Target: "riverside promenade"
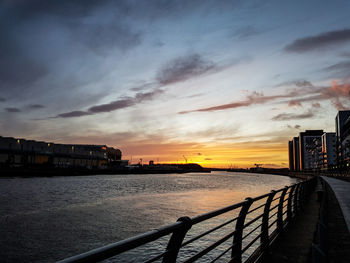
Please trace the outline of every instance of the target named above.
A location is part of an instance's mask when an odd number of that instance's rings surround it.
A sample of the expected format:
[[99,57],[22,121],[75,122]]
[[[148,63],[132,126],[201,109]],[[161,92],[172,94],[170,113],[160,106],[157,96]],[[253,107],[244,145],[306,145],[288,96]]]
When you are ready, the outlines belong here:
[[[316,192],[312,194],[287,230],[271,248],[269,255],[264,262],[295,262],[299,263],[316,262],[345,263],[349,262],[350,256],[350,182],[329,177],[322,176],[316,191],[322,191],[323,199],[322,203]],[[321,189],[320,182],[322,182],[323,186]]]

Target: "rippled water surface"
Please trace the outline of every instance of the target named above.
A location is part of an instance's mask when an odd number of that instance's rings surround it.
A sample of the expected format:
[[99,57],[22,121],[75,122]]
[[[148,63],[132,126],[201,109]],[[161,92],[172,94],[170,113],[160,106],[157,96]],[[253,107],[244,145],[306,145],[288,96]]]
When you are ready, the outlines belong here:
[[[133,236],[160,226],[175,222],[178,217],[185,216],[194,216],[241,201],[248,196],[252,197],[292,184],[295,180],[284,176],[238,173],[214,172],[209,173],[131,175],[106,175],[71,177],[37,178],[22,178],[0,179],[0,262],[50,262],[74,255],[98,247]],[[142,251],[145,255],[156,253],[165,243],[161,241],[152,247],[147,247]],[[189,248],[188,254],[198,250],[206,241]],[[206,223],[199,232],[208,227],[216,225],[215,221]],[[120,263],[128,260],[120,258]]]

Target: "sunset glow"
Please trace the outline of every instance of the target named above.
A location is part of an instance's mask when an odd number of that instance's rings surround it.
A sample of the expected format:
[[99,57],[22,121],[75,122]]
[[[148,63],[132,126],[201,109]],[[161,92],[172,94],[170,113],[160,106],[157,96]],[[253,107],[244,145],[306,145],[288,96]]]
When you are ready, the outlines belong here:
[[147,163],[152,160],[156,163],[179,163],[194,162],[206,167],[252,167],[256,163],[271,168],[288,166],[287,141],[301,131],[309,129],[322,129],[330,132],[334,131],[334,119],[338,110],[350,109],[350,25],[348,21],[349,1],[270,1],[90,1],[58,1],[48,6],[39,1],[3,1],[0,5],[1,37],[0,50],[0,135],[58,143],[107,145],[120,149],[124,160]]

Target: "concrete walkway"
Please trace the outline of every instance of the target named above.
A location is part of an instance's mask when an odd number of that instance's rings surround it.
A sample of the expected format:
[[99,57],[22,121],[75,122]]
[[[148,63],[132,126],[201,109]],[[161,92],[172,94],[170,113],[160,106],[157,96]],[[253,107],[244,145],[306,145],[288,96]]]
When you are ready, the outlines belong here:
[[350,183],[345,181],[328,177],[322,177],[328,184],[329,188],[327,202],[326,222],[327,226],[327,245],[328,263],[346,263],[350,262],[350,233],[349,229],[350,223]]
[[329,185],[333,191],[338,201],[340,207],[342,211],[344,219],[346,223],[349,233],[350,231],[350,183],[340,180],[328,177],[322,176],[322,180],[323,178]]
[[271,252],[264,262],[267,263],[280,263],[278,262],[303,263],[310,262],[311,254],[311,248],[316,228],[319,215],[320,204],[317,200],[317,196],[314,192],[310,197],[310,199],[305,203],[303,208],[292,222],[288,226],[287,230],[278,240],[272,247],[270,251]]

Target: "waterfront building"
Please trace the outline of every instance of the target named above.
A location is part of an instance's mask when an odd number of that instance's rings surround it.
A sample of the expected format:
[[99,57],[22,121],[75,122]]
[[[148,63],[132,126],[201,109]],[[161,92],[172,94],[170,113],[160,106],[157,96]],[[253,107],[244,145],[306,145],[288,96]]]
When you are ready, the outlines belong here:
[[336,141],[336,133],[332,132],[328,132],[323,134],[321,138],[322,142],[322,168],[327,168],[325,169],[334,168],[337,164],[337,160]]
[[294,161],[293,146],[293,141],[289,141],[288,144],[289,161],[289,169],[290,171],[294,171],[295,170],[294,167]]
[[345,122],[342,128],[341,134],[340,147],[341,154],[339,155],[341,156],[340,167],[343,169],[349,169],[350,163],[350,116]]
[[121,151],[118,149],[104,145],[92,145],[70,144],[59,144],[48,142],[30,140],[8,137],[0,137],[0,165],[7,166],[34,166],[43,165],[57,167],[74,167],[97,168],[105,168],[108,166],[120,165],[121,161]]
[[294,170],[296,171],[300,171],[300,159],[299,142],[299,137],[294,137],[293,140],[293,156]]
[[321,144],[321,138],[323,134],[323,130],[306,130],[305,132],[301,132],[299,135],[299,145],[300,165],[300,169],[301,171],[308,170],[312,170],[318,168],[319,154],[319,147]]
[[344,111],[339,111],[335,119],[336,135],[337,160],[337,164],[338,168],[342,169],[348,166],[349,162],[350,161],[345,161],[349,159],[349,155],[348,157],[346,157],[349,146],[347,142],[349,137],[347,134],[349,129],[347,125],[345,128],[346,122],[347,124],[350,117],[350,110],[346,110]]

